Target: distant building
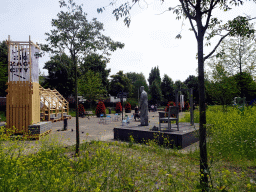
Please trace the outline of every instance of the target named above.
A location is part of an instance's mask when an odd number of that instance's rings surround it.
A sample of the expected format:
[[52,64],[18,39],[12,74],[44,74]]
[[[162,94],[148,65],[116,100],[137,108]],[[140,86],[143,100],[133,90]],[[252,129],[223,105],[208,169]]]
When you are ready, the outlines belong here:
[[[120,102],[120,98],[118,98],[114,96],[109,95],[110,99],[110,102],[115,103]],[[126,102],[126,98],[123,98],[123,102]]]

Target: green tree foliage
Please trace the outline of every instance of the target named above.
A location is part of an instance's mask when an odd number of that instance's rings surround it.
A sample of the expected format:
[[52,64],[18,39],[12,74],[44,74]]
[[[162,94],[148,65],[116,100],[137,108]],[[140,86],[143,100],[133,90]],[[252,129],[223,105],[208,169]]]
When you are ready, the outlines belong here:
[[110,89],[109,93],[113,96],[117,96],[118,93],[124,91],[122,92],[126,92],[132,95],[132,91],[133,87],[131,80],[124,74],[123,75],[123,71],[120,71],[114,75],[111,76],[112,79],[110,83]]
[[160,103],[162,99],[161,82],[160,71],[158,67],[159,66],[152,68],[150,73],[149,74],[148,83],[149,81],[149,100],[151,104],[158,104]]
[[134,98],[138,99],[138,92],[141,86],[144,86],[144,89],[147,93],[148,91],[148,86],[144,75],[142,74],[144,73],[140,73],[130,72],[131,73],[126,73],[127,78],[129,78],[130,79],[133,86],[132,90],[132,94],[129,95],[130,98]]
[[[180,89],[188,89],[187,85],[182,82],[183,81],[178,80],[176,82],[175,80],[174,87],[175,91]],[[189,91],[187,90],[186,91],[182,90],[184,91],[179,91],[178,94],[180,95],[184,95],[184,101],[189,101]],[[179,100],[181,99],[179,98],[178,98]]]
[[148,83],[149,81],[149,87],[152,85],[153,81],[156,81],[154,80],[158,81],[159,85],[161,82],[160,71],[158,67],[159,66],[152,68],[150,73],[149,74]]
[[165,73],[162,81],[161,84],[161,90],[163,95],[163,99],[166,104],[165,105],[170,101],[175,101],[175,94],[174,83],[170,77],[166,74]]
[[72,63],[75,69],[74,71],[75,85],[76,114],[76,154],[80,153],[79,152],[79,123],[78,100],[77,95],[78,91],[77,84],[78,84],[77,77],[77,64],[79,55],[84,55],[101,50],[103,54],[108,55],[110,51],[114,51],[118,48],[122,48],[124,45],[119,42],[115,42],[108,37],[102,34],[103,28],[103,24],[99,22],[94,18],[91,22],[88,21],[86,15],[83,11],[81,6],[76,5],[73,0],[69,0],[67,5],[64,0],[60,0],[60,8],[67,8],[66,12],[62,11],[57,14],[57,19],[52,19],[52,24],[53,29],[49,32],[51,33],[46,33],[47,37],[48,44],[41,45],[42,50],[54,53],[62,53],[66,50],[69,52]]
[[0,96],[5,97],[7,93],[7,92],[4,91],[7,89],[7,85],[6,84],[8,80],[8,47],[6,41],[2,41],[1,43],[0,41]]
[[87,100],[91,101],[95,101],[97,99],[103,98],[103,97],[106,92],[106,91],[103,86],[101,76],[101,74],[97,72],[91,71],[93,70],[88,70],[84,76],[83,74],[79,80],[79,84],[78,87],[79,89],[79,93],[84,96]]
[[236,37],[231,37],[223,41],[222,43],[217,50],[215,55],[208,60],[207,65],[212,69],[216,63],[222,63],[229,75],[234,75],[238,73],[244,72],[248,73],[254,77],[256,74],[256,46],[254,38],[250,37],[238,36],[234,36]]
[[224,108],[227,104],[231,104],[231,103],[236,95],[237,96],[239,92],[238,89],[237,84],[234,78],[234,77],[229,76],[223,65],[219,64],[217,64],[214,69],[212,73],[213,73],[213,80],[210,82],[206,83],[206,89],[209,94],[209,95],[215,104],[221,104]]
[[92,53],[83,58],[80,66],[81,74],[81,75],[85,74],[88,70],[91,70],[96,73],[99,73],[100,77],[102,80],[103,87],[107,90],[109,89],[109,82],[108,77],[110,73],[111,69],[106,69],[107,64],[107,60],[101,55],[94,53]]
[[160,104],[160,103],[162,100],[162,92],[160,84],[158,80],[156,78],[152,83],[151,87],[150,85],[150,89],[149,91],[151,99],[150,98],[150,103],[153,104]]
[[[200,112],[199,131],[200,163],[200,185],[203,191],[209,190],[208,179],[209,170],[208,165],[206,145],[206,130],[205,126],[206,122],[205,93],[204,63],[215,51],[223,40],[228,36],[250,36],[250,34],[254,33],[254,30],[250,28],[249,21],[252,18],[246,17],[238,16],[224,24],[217,17],[213,17],[216,13],[212,10],[219,9],[226,12],[232,8],[232,6],[237,6],[242,5],[244,1],[240,0],[225,1],[215,0],[180,0],[178,4],[173,7],[169,7],[166,11],[171,11],[177,15],[177,19],[183,18],[188,20],[197,41],[198,76],[199,84],[199,106]],[[130,11],[135,4],[139,4],[142,0],[132,0],[122,4],[112,11],[117,20],[122,17],[124,17],[124,23],[129,27],[131,20]],[[220,37],[212,51],[208,53],[204,53],[204,39],[208,41],[217,36]],[[102,13],[105,7],[97,9],[98,13]],[[113,0],[109,5],[116,5],[117,3]],[[181,34],[179,34],[175,37],[181,38]],[[210,42],[206,42],[208,45]],[[164,0],[159,1],[164,2]]]
[[247,102],[248,101],[252,101],[251,100],[256,98],[256,82],[255,82],[250,74],[245,72],[241,72],[243,73],[239,73],[233,76],[236,82],[239,92],[240,97],[246,97]]
[[74,93],[75,84],[74,73],[75,66],[73,64],[72,60],[64,53],[60,55],[56,55],[50,58],[50,61],[46,62],[44,68],[48,70],[48,77],[45,78],[43,83],[41,85],[45,88],[49,88],[58,90],[63,96],[67,98],[69,96]]
[[189,76],[184,82],[184,84],[188,87],[186,88],[191,89],[192,87],[193,91],[193,99],[194,103],[199,103],[199,92],[198,81],[198,77],[197,77],[193,75],[189,75]]

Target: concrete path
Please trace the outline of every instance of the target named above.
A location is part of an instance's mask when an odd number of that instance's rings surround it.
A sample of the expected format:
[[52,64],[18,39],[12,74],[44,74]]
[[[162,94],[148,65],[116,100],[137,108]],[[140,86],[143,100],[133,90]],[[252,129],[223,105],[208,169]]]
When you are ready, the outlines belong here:
[[[42,142],[33,140],[27,141],[22,141],[25,150],[22,152],[25,154],[34,153],[38,151],[42,146],[43,140],[47,140],[63,146],[70,146],[76,144],[76,118],[72,117],[68,122],[68,127],[66,131],[60,131],[63,129],[64,125],[63,121],[56,122],[52,123],[52,129],[51,133],[43,138]],[[114,121],[115,114],[110,114],[112,121],[107,124],[99,124],[99,118],[95,117],[91,117],[88,119],[87,117],[83,118],[79,118],[79,123],[80,143],[93,140],[108,141],[114,141],[114,137],[113,128],[122,126],[121,117],[119,121]],[[149,128],[153,128],[154,126],[159,127],[159,117],[158,112],[149,112]],[[198,148],[198,142],[185,148],[179,151],[183,152],[181,153],[186,153],[192,150],[192,151]],[[138,126],[140,123],[139,119],[136,121],[132,118],[128,126]],[[180,113],[180,118],[184,117],[185,113]],[[131,113],[127,114],[130,118],[134,111]]]
[[[113,129],[113,128],[123,126],[122,124],[121,117],[119,121],[114,121],[115,117],[115,115],[114,114],[110,114],[111,118],[111,122],[107,124],[98,123],[100,122],[99,118],[95,117],[91,117],[88,119],[87,117],[83,118],[79,118],[79,124],[80,142],[82,143],[88,141],[94,140],[109,141],[113,141],[114,136]],[[53,123],[52,126],[52,132],[50,133],[50,137],[58,138],[59,139],[66,145],[75,145],[76,141],[76,119],[77,118],[73,117],[68,121],[68,127],[67,131],[59,131],[63,129],[63,123],[62,121]],[[153,126],[159,127],[159,117],[158,112],[149,112],[149,128],[153,128]],[[194,144],[190,146],[189,146],[182,150],[183,152],[187,152],[191,150],[195,150],[198,146],[198,142]],[[132,118],[129,124],[130,125],[123,125],[126,126],[137,126],[141,123],[140,122],[139,120],[136,121]],[[184,117],[185,113],[180,113],[180,118]],[[127,114],[130,118],[133,113],[133,110],[132,113]]]

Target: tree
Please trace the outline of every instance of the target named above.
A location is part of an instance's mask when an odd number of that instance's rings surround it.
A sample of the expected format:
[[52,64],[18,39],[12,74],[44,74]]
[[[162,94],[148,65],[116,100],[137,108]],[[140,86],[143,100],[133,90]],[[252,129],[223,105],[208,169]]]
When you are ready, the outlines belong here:
[[74,71],[75,67],[74,67],[71,59],[64,53],[60,55],[56,55],[50,58],[50,61],[46,62],[44,68],[48,70],[48,77],[45,78],[43,84],[42,82],[42,86],[45,88],[49,88],[58,90],[63,96],[67,98],[69,96],[73,93],[74,93],[75,82],[74,77]]
[[41,45],[42,50],[54,53],[62,53],[66,50],[69,52],[73,65],[75,69],[74,74],[75,83],[76,117],[76,154],[79,155],[79,119],[77,91],[77,68],[78,56],[82,54],[83,55],[89,54],[98,50],[102,50],[103,54],[109,55],[109,51],[114,51],[118,48],[122,48],[124,46],[122,43],[113,41],[108,37],[102,35],[103,28],[103,24],[99,22],[94,18],[91,23],[87,21],[86,15],[83,11],[81,6],[76,5],[73,0],[68,0],[68,5],[64,0],[60,0],[60,8],[67,8],[66,12],[62,11],[57,14],[57,19],[52,19],[52,27],[54,28],[50,33],[46,33],[48,44]]
[[161,88],[164,100],[166,103],[166,104],[170,101],[175,101],[175,96],[174,83],[170,77],[166,74],[164,74],[164,77],[161,83]]
[[83,58],[82,62],[80,66],[81,74],[85,74],[88,70],[92,70],[94,72],[99,73],[100,77],[102,80],[103,87],[107,90],[109,90],[109,82],[108,77],[110,73],[111,69],[106,69],[106,65],[108,61],[101,55],[94,53],[92,53]]
[[[86,99],[90,101],[90,103],[96,99],[103,96],[106,92],[106,91],[103,86],[101,77],[100,73],[97,72],[97,73],[91,70],[90,70],[86,72],[86,74],[80,77],[79,82],[78,89],[79,87],[79,93],[83,95]],[[90,107],[91,109],[91,106]]]
[[159,104],[162,100],[162,91],[160,85],[160,84],[156,78],[152,83],[150,87],[150,88],[149,92],[151,97],[150,102],[152,104]]
[[5,97],[7,93],[5,92],[7,88],[6,82],[7,84],[8,80],[8,47],[6,41],[2,41],[1,43],[0,41],[0,96],[1,96]]
[[129,78],[130,79],[133,86],[132,90],[132,94],[129,95],[130,98],[134,98],[137,99],[138,97],[138,90],[140,90],[140,87],[143,86],[144,86],[144,89],[147,93],[148,91],[148,86],[144,75],[142,74],[144,73],[140,73],[130,72],[131,73],[126,73],[127,78]]
[[256,82],[255,82],[250,74],[245,72],[241,72],[243,73],[239,73],[233,76],[236,83],[238,87],[240,93],[240,97],[246,97],[247,102],[248,101],[252,101],[251,100],[256,98]]
[[194,102],[198,103],[199,101],[199,92],[198,81],[198,77],[197,77],[193,75],[189,75],[189,76],[184,82],[184,84],[188,87],[186,88],[191,89],[192,87],[193,91],[193,98]]
[[162,98],[161,84],[160,70],[159,70],[158,66],[153,68],[152,68],[150,73],[149,74],[148,83],[149,81],[149,87],[150,103],[155,104],[159,104],[161,102]]
[[212,73],[213,73],[211,82],[206,83],[206,89],[209,94],[211,98],[215,103],[215,104],[219,104],[223,105],[223,109],[225,109],[225,107],[227,104],[231,104],[231,102],[234,98],[239,93],[236,81],[235,81],[234,77],[228,75],[228,74],[227,70],[226,72],[224,66],[220,64],[216,64],[214,69]]
[[118,93],[124,91],[122,92],[126,92],[132,95],[132,90],[133,86],[130,79],[123,74],[123,71],[119,71],[116,75],[112,75],[111,77],[112,79],[110,83],[110,89],[109,93],[113,96],[117,96]]
[[[179,80],[175,81],[174,86],[175,92],[177,91],[175,90],[184,89],[188,89],[187,85],[185,85],[182,81]],[[179,95],[184,95],[184,101],[190,100],[189,99],[189,91],[187,90],[185,91],[180,91],[179,92],[178,91]]]
[[215,56],[210,58],[210,60],[206,63],[211,67],[209,68],[214,68],[215,63],[222,63],[229,75],[234,75],[238,73],[246,72],[255,77],[256,73],[256,48],[255,41],[252,37],[236,36],[235,37],[224,40],[220,46],[217,50]]
[[[199,109],[200,113],[199,122],[199,136],[200,158],[200,185],[203,191],[209,190],[208,181],[209,170],[208,165],[206,143],[206,119],[205,96],[204,67],[204,61],[208,59],[215,51],[225,37],[238,35],[243,36],[248,36],[255,31],[249,27],[249,20],[253,19],[239,16],[231,20],[224,24],[217,18],[213,16],[213,10],[217,8],[221,10],[226,11],[230,10],[232,6],[242,5],[244,1],[240,0],[224,1],[216,0],[180,0],[177,6],[168,8],[166,11],[172,11],[177,15],[177,19],[181,19],[181,17],[188,19],[197,42],[198,75],[199,85]],[[117,20],[122,17],[124,17],[124,23],[129,27],[131,20],[130,15],[130,11],[134,5],[142,1],[140,0],[132,0],[132,7],[129,3],[129,1],[120,5],[120,6],[113,10],[113,13]],[[213,37],[219,36],[217,35],[221,35],[217,43],[214,47],[212,51],[207,54],[204,54],[204,39],[210,40]],[[102,13],[105,7],[97,9],[97,13]],[[109,4],[111,5],[115,5],[117,1],[114,1]],[[181,34],[179,34],[175,37],[181,38]],[[165,0],[159,0],[163,2]]]
[[150,73],[149,74],[148,83],[149,81],[149,87],[152,85],[153,81],[157,80],[160,85],[161,82],[160,71],[158,67],[159,66],[152,68]]

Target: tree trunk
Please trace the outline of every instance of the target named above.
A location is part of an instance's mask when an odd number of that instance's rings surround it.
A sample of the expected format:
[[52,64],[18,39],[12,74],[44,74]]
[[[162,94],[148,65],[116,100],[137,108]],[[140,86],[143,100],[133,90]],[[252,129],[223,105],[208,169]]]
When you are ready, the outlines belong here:
[[202,188],[202,191],[207,191],[208,189],[208,167],[207,158],[206,137],[206,117],[205,100],[205,96],[204,75],[204,67],[203,42],[203,38],[204,36],[202,31],[202,27],[198,26],[198,40],[197,38],[198,46],[198,71],[199,77],[198,75],[199,83],[199,110],[200,114],[199,131],[199,137],[200,157],[200,184]]
[[78,103],[78,87],[77,72],[77,67],[75,55],[72,55],[73,62],[75,66],[75,98],[76,114],[76,151],[75,153],[78,157],[79,153],[79,143],[80,145],[79,136],[79,118]]

